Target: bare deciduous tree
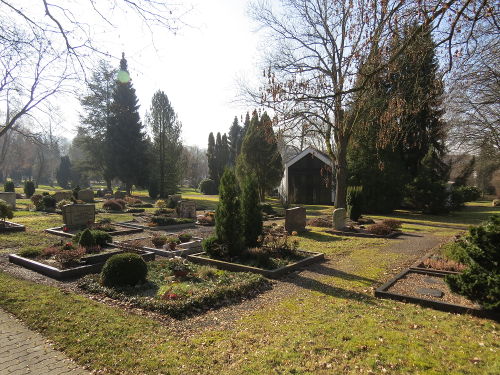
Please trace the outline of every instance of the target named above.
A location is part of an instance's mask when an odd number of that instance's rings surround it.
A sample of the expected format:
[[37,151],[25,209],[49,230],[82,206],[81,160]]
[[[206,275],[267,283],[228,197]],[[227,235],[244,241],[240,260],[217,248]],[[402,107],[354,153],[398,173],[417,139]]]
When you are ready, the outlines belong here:
[[[326,149],[336,167],[336,207],[345,207],[347,184],[347,148],[351,135],[358,125],[360,114],[348,109],[356,108],[355,101],[363,99],[363,91],[368,87],[371,78],[405,51],[419,34],[430,29],[438,36],[438,44],[446,46],[450,60],[454,52],[453,48],[472,39],[478,22],[485,17],[496,18],[491,1],[442,1],[438,0],[414,1],[339,0],[335,1],[317,0],[283,0],[278,3],[263,1],[255,2],[251,8],[251,15],[268,34],[269,50],[265,63],[265,81],[259,90],[245,89],[245,95],[254,103],[272,109],[278,117],[278,124],[295,130],[294,124],[303,127],[305,123],[323,138]],[[361,72],[359,68],[368,57],[374,46],[381,52],[388,48],[395,27],[417,21],[421,26],[385,60],[380,59],[381,63]]]

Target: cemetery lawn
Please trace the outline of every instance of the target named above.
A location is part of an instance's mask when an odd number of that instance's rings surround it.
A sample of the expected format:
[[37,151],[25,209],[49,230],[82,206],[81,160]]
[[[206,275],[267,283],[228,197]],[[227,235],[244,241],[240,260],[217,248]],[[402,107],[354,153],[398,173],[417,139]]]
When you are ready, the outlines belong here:
[[[76,289],[53,282],[41,284],[19,278],[3,270],[0,262],[0,307],[15,315],[32,329],[38,331],[76,362],[89,368],[111,374],[326,374],[500,374],[500,325],[494,321],[465,315],[450,314],[409,304],[375,298],[372,290],[414,261],[417,255],[402,245],[405,241],[414,245],[431,240],[436,244],[453,236],[461,230],[404,223],[403,230],[411,235],[405,239],[372,239],[335,236],[324,232],[326,228],[315,228],[298,236],[301,249],[325,253],[326,261],[273,283],[273,289],[247,301],[183,320],[165,319],[84,295]],[[13,221],[27,225],[27,232],[0,236],[0,257],[5,258],[5,254],[53,240],[52,236],[40,234],[40,230],[61,224],[60,216],[18,211]],[[419,216],[419,221],[428,223],[473,224],[479,218],[500,210],[481,203],[469,204],[465,211],[436,218]],[[308,216],[321,215],[332,211],[328,206],[307,207]],[[103,215],[118,221],[128,220],[126,215]],[[212,201],[209,197],[200,195],[200,199]]]

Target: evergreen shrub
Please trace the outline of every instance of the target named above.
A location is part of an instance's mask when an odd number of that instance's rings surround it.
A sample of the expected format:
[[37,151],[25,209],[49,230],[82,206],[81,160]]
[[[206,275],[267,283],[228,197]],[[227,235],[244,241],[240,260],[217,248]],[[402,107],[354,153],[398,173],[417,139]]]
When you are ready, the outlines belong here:
[[201,181],[198,188],[201,193],[207,195],[213,195],[217,194],[217,188],[215,182],[211,179],[206,178]]
[[24,183],[24,192],[27,198],[30,198],[35,192],[35,185],[34,181],[30,180],[26,180]]
[[15,192],[15,186],[13,181],[11,180],[9,180],[4,183],[4,192]]
[[348,213],[351,220],[356,221],[359,219],[362,213],[363,197],[363,191],[362,186],[349,186],[347,190],[347,198],[346,200]]
[[450,275],[446,276],[446,281],[453,292],[463,295],[472,300],[478,303],[485,309],[495,311],[500,311],[500,215],[493,215],[486,224],[470,228],[468,235],[460,242],[460,246],[464,249],[460,253],[460,257],[459,261],[468,267],[458,275]]
[[146,280],[148,269],[146,264],[140,255],[133,253],[123,253],[114,255],[107,260],[101,272],[101,283],[105,286],[111,287],[122,286],[133,286],[139,283],[145,282]]

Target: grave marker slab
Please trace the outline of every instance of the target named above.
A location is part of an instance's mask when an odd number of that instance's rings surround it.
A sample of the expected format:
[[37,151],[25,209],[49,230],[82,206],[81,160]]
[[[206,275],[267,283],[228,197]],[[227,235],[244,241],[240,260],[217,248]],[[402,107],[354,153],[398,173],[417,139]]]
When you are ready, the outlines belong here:
[[178,217],[183,218],[187,218],[196,219],[196,203],[193,201],[186,201],[180,200],[177,206],[177,211]]
[[426,288],[419,288],[418,290],[417,288],[417,293],[434,297],[440,298],[442,297],[444,293],[441,291],[436,289]]
[[0,199],[4,200],[7,204],[12,206],[13,209],[17,208],[16,207],[16,193],[14,192],[0,192]]
[[94,194],[93,190],[89,189],[83,189],[85,190],[80,190],[78,193],[78,199],[83,201],[87,203],[91,203],[94,202]]
[[296,207],[289,209],[285,210],[285,229],[290,233],[294,231],[299,232],[305,231],[306,221],[306,209],[303,207]]
[[91,204],[73,204],[71,205],[66,205],[62,207],[62,211],[63,219],[64,224],[70,227],[84,226],[90,223],[94,223],[95,219],[95,205]]
[[346,209],[344,208],[338,208],[333,211],[333,225],[334,229],[338,230],[342,230],[345,228],[346,216]]

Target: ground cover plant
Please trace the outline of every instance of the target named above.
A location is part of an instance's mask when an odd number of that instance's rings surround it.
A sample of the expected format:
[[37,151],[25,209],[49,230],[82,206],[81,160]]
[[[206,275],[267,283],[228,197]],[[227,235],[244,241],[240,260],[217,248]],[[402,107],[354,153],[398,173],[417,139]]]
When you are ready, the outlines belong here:
[[[123,263],[123,258],[131,256],[128,254],[120,254],[109,259],[103,269],[101,276],[95,275],[86,276],[79,282],[79,286],[86,291],[102,294],[112,298],[120,300],[145,309],[179,317],[226,304],[245,298],[253,296],[270,287],[270,282],[258,275],[243,273],[237,273],[219,270],[206,266],[197,265],[178,257],[150,262],[144,265],[147,269],[147,280],[145,280],[145,273],[141,269],[141,277],[129,282],[130,275],[135,274],[127,268],[128,272],[122,274],[127,276],[127,281],[122,281],[122,277],[114,276],[120,266],[116,261]],[[142,276],[144,280],[140,280]]]

